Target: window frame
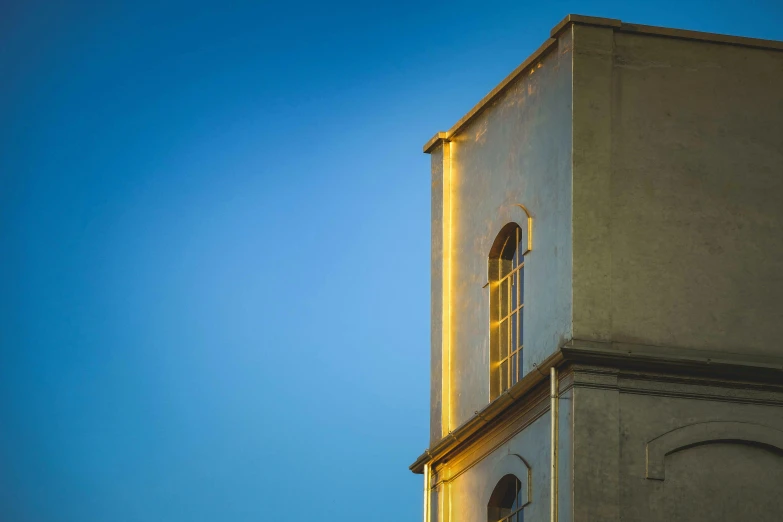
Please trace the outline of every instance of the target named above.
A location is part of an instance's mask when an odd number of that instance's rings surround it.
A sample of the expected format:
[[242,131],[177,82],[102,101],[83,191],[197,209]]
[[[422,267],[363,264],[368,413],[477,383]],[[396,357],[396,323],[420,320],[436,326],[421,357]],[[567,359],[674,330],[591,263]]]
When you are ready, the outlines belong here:
[[[529,503],[524,500],[524,484],[522,480],[514,474],[509,473],[503,476],[496,484],[493,490],[487,505],[487,522],[522,522],[524,519],[524,507]],[[510,506],[503,505],[505,498],[508,494],[507,488],[513,488],[514,494]],[[513,485],[509,482],[513,481]]]
[[490,253],[488,271],[490,308],[490,400],[493,400],[516,383],[522,378],[522,368],[524,320],[524,278],[525,254],[530,251],[524,240],[525,230],[516,223],[512,222],[505,225],[497,236]]

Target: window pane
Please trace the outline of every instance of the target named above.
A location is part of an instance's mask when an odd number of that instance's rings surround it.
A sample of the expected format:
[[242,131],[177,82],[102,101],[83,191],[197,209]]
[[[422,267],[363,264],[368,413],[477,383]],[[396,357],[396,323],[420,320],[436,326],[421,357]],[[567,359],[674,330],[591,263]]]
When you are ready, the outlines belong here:
[[511,493],[514,495],[511,500],[512,502],[510,507],[510,511],[513,512],[517,511],[521,505],[521,483],[516,476],[514,477],[513,484],[513,489]]
[[500,323],[498,332],[499,354],[499,361],[509,356],[509,321],[508,319]]
[[517,380],[517,355],[515,354],[510,357],[510,385],[516,384]]
[[510,298],[511,302],[510,309],[512,311],[516,309],[518,305],[518,287],[517,289],[518,283],[517,284],[518,277],[518,273],[514,273],[510,279],[510,286],[511,284],[510,293]]
[[498,279],[501,279],[507,275],[512,271],[513,260],[510,258],[501,258],[499,261],[499,274]]
[[524,311],[524,307],[518,314],[517,324],[518,328],[517,340],[518,344],[514,348],[522,347],[524,343],[523,331]]
[[500,288],[500,318],[505,317],[508,313],[509,297],[509,279],[506,279],[501,283]]
[[523,493],[521,488],[521,484],[518,480],[518,487],[517,496],[516,507],[520,509],[523,503]]
[[500,376],[500,390],[504,390],[508,388],[508,362],[507,360],[500,364],[499,378]]
[[512,314],[509,320],[510,320],[511,326],[510,325],[511,341],[510,346],[512,351],[516,349],[519,344],[518,339],[518,328],[517,324],[518,320],[519,312]]

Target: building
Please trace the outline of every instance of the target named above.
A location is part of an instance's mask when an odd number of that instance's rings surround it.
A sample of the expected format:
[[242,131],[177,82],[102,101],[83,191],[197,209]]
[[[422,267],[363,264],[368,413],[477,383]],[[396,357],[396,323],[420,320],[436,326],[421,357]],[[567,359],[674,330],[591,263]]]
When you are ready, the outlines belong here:
[[783,103],[783,43],[623,23],[618,20],[570,15],[552,29],[550,38],[449,131],[439,133],[424,146],[432,161],[432,283],[431,428],[429,448],[410,467],[425,476],[424,522],[547,521],[783,521]]

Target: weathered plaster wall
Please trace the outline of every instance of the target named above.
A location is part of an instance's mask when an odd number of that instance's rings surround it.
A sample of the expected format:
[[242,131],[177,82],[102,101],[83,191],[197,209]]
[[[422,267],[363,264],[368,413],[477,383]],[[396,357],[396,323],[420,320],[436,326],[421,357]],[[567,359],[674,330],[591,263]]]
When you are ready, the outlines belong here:
[[576,339],[607,340],[611,338],[611,288],[610,284],[611,264],[611,166],[611,116],[613,31],[608,28],[572,24],[568,29],[572,35],[574,51],[573,70],[573,226],[573,332]]
[[691,522],[722,520],[779,520],[783,502],[779,492],[783,490],[783,388],[758,385],[691,379],[662,374],[624,373],[610,368],[575,368],[574,401],[574,521]]
[[525,225],[525,213],[516,205],[523,204],[533,216],[533,250],[526,258],[525,275],[524,344],[524,374],[553,352],[571,335],[571,60],[570,35],[566,34],[555,48],[519,78],[482,113],[452,139],[451,146],[453,225],[452,234],[454,249],[452,272],[451,429],[460,425],[489,402],[489,307],[487,261],[491,245],[503,225],[513,221]]
[[[763,446],[753,440],[714,441],[676,451],[662,459],[664,473],[661,481],[647,478],[647,469],[658,463],[648,463],[648,443],[676,429],[690,429],[698,433],[698,438],[738,438],[756,433],[777,435],[777,445],[783,446],[783,393],[735,392],[706,386],[674,384],[667,386],[670,392],[679,392],[680,397],[661,395],[620,393],[619,398],[619,486],[619,510],[623,521],[707,522],[717,520],[755,520],[772,522],[778,520],[783,509],[783,447],[775,449]],[[716,400],[706,400],[693,395],[717,394]],[[729,399],[733,394],[738,400],[734,403]],[[764,400],[778,405],[764,405]]]
[[783,347],[777,341],[783,321],[783,269],[783,87],[783,51],[620,32],[613,29],[573,25],[575,44],[574,85],[574,338],[688,348],[762,356],[783,355]]
[[[574,339],[644,345],[645,357],[695,357],[699,351],[719,352],[735,361],[780,361],[783,349],[777,340],[783,320],[783,204],[783,88],[783,51],[630,33],[606,27],[575,25],[571,27],[574,42],[574,233]],[[617,379],[609,369],[575,373],[574,521],[685,521],[745,519],[777,520],[782,509],[779,492],[783,487],[783,453],[755,443],[716,442],[672,454],[665,458],[666,480],[648,478],[646,444],[663,434],[692,424],[721,438],[720,431],[783,429],[783,396],[746,384],[717,383],[709,386],[696,380],[665,378]]]

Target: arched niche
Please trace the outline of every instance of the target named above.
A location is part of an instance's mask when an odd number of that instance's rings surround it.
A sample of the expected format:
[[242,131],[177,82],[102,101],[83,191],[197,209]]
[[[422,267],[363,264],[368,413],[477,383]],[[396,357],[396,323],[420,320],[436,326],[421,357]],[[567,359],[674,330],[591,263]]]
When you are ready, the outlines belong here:
[[762,425],[743,422],[719,421],[711,421],[684,426],[666,433],[649,441],[646,447],[646,478],[654,480],[665,480],[665,456],[697,446],[714,443],[731,443],[761,446],[783,454],[783,431]]
[[532,499],[532,471],[526,460],[517,454],[510,453],[504,456],[493,468],[489,475],[487,484],[482,499],[483,505],[489,505],[492,494],[499,482],[508,475],[513,475],[517,477],[521,483],[521,489],[523,496],[523,506],[528,505]]

